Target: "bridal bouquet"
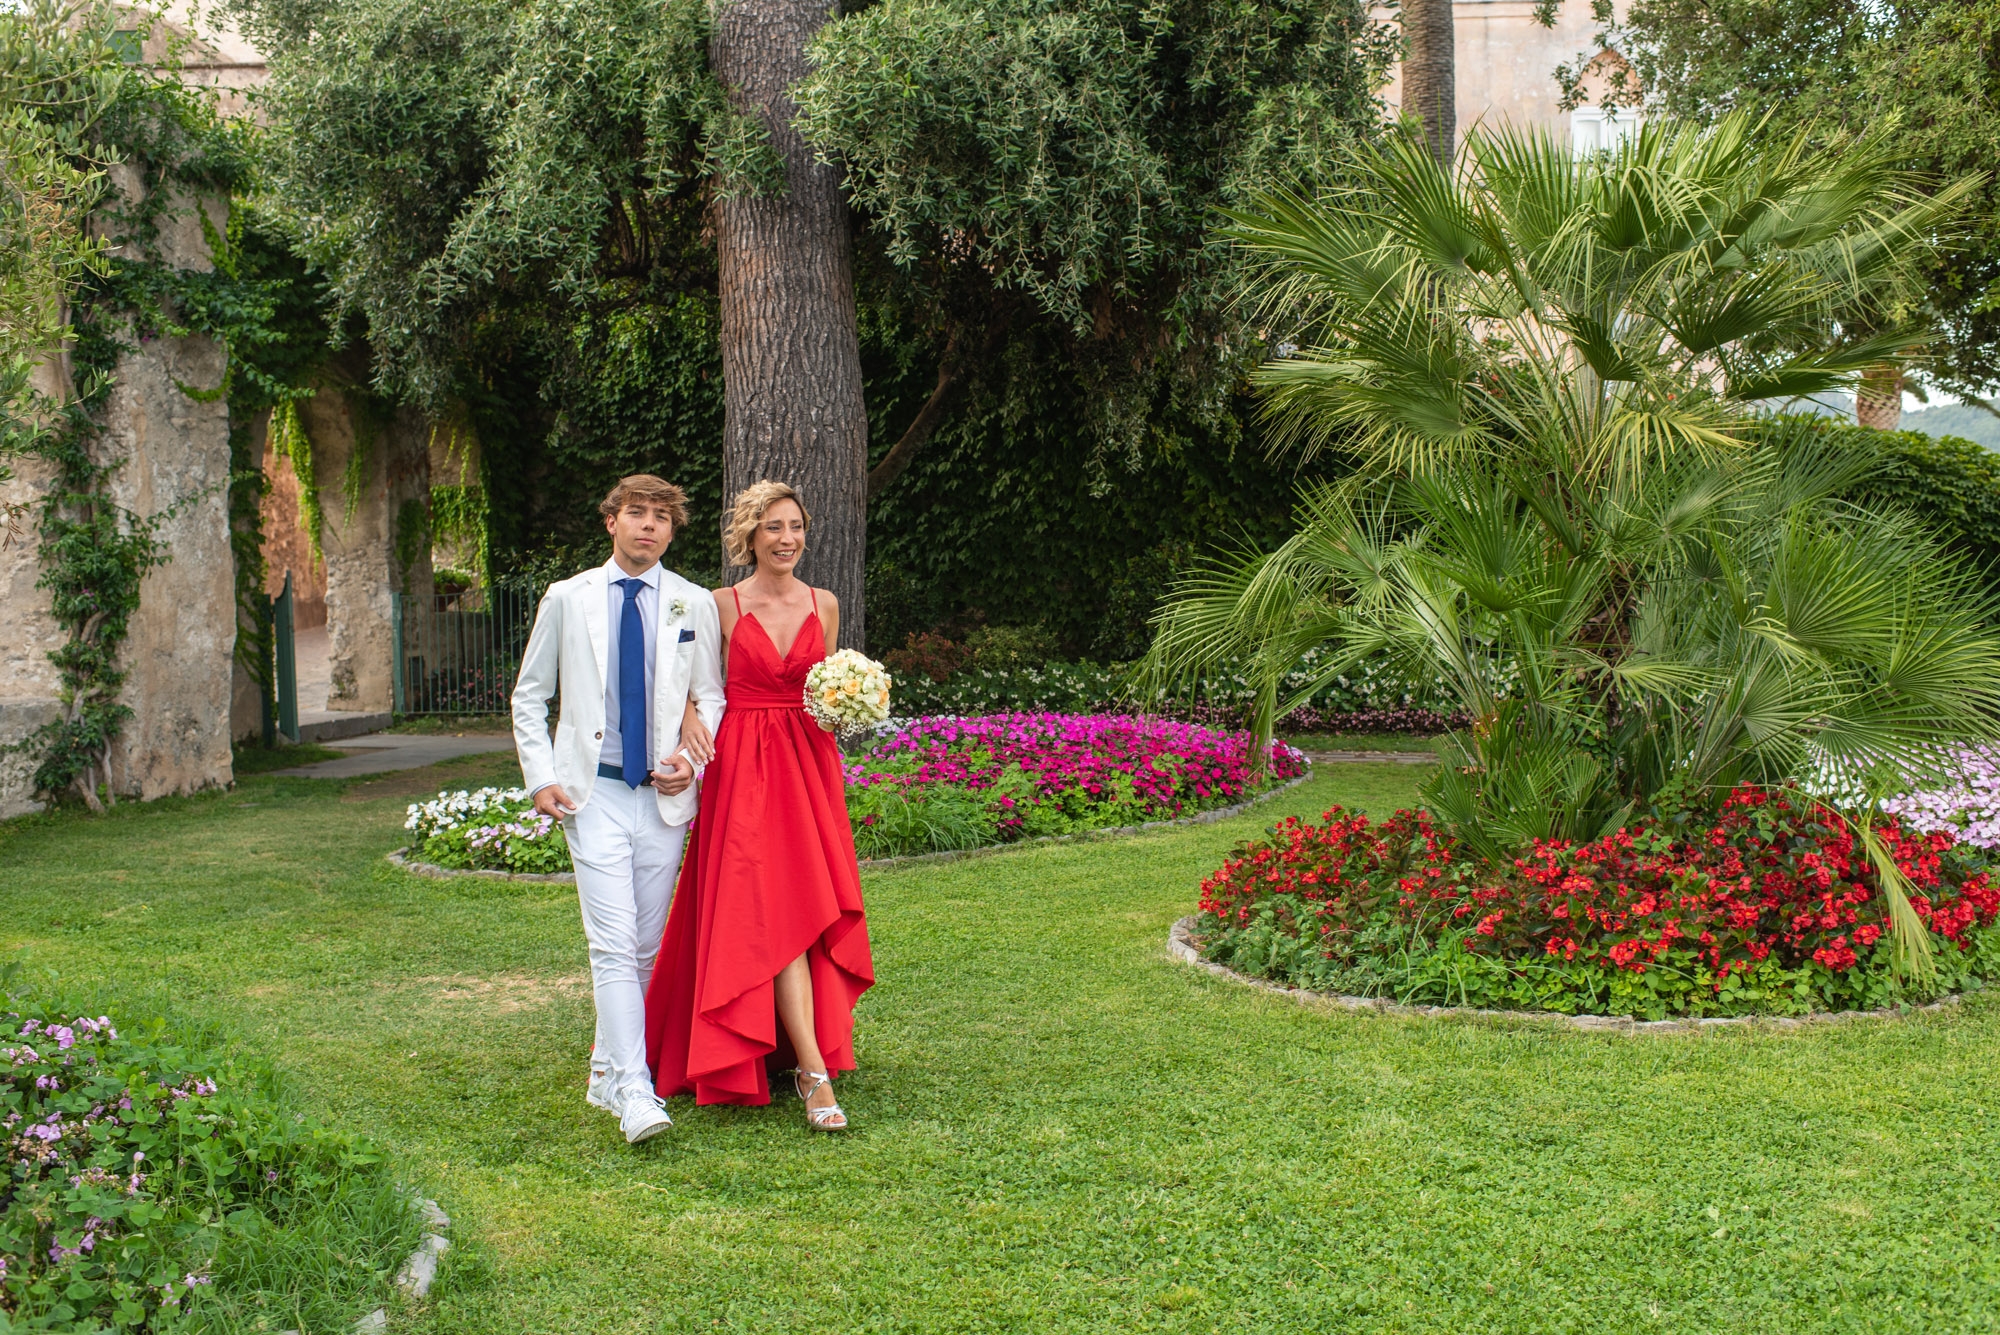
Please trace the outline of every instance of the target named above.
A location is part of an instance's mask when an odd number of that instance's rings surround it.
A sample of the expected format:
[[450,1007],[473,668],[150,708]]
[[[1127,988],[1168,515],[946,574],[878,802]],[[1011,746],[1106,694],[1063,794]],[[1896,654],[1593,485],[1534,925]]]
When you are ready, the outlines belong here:
[[883,665],[856,651],[843,648],[814,665],[807,675],[804,694],[804,708],[824,730],[852,735],[888,718],[893,680]]

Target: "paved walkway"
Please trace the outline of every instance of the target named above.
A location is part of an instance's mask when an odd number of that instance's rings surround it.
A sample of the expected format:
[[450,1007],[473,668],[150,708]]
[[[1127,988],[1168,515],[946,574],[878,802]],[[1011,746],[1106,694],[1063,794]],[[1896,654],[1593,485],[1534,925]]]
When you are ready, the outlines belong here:
[[388,711],[334,711],[327,708],[330,691],[330,637],[328,628],[323,625],[300,628],[295,635],[296,686],[298,695],[299,740],[303,742],[328,742],[380,732],[394,720]]
[[324,744],[349,754],[340,759],[270,771],[280,775],[321,778],[343,778],[417,768],[466,755],[514,751],[513,736],[503,733],[452,735],[431,735],[378,733]]
[[1432,752],[1314,751],[1306,751],[1306,755],[1314,764],[1343,763],[1391,763],[1413,765],[1429,765],[1439,763],[1440,757]]

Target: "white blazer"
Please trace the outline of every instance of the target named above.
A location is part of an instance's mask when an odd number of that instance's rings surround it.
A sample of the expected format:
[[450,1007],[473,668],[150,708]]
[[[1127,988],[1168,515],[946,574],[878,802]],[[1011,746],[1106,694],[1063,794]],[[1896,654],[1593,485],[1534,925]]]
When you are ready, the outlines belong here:
[[[515,737],[525,785],[531,792],[551,783],[560,784],[573,804],[583,807],[597,781],[605,724],[605,679],[609,641],[605,566],[550,585],[540,604],[512,697]],[[699,717],[713,731],[718,727],[724,708],[719,619],[711,593],[664,568],[661,572],[655,646],[652,768],[679,748],[682,717],[689,698],[694,699]],[[696,815],[697,791],[693,784],[675,797],[655,792],[665,823],[683,825]],[[547,724],[548,703],[560,689],[560,714],[552,742]]]

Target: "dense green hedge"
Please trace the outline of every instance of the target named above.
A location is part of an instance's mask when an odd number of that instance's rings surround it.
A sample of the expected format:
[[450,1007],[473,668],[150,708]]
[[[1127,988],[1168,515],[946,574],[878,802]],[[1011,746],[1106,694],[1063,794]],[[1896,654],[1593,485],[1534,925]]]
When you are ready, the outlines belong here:
[[1886,431],[1822,419],[1808,419],[1814,428],[1880,454],[1880,468],[1858,490],[1854,500],[1902,506],[1934,528],[1946,542],[1992,576],[2000,576],[2000,455],[1974,442],[1956,437],[1936,438],[1913,431]]
[[[1161,405],[1152,442],[1136,457],[1103,457],[1081,427],[1089,405],[1059,346],[1030,333],[1015,339],[1017,360],[971,386],[909,468],[869,505],[868,646],[878,657],[916,633],[947,625],[956,635],[980,623],[1047,627],[1065,657],[1123,661],[1144,652],[1147,622],[1160,595],[1196,550],[1215,541],[1247,539],[1268,547],[1288,535],[1299,472],[1267,457],[1248,421],[1255,406],[1240,398],[1209,422],[1181,420],[1171,405]],[[721,492],[721,367],[712,297],[689,295],[672,307],[621,312],[556,331],[532,321],[494,323],[491,379],[466,393],[482,449],[497,565],[542,577],[602,560],[604,538],[594,506],[612,479],[635,470],[656,472],[688,488],[694,519],[669,554],[668,563],[699,582],[718,577]],[[935,385],[936,369],[917,333],[882,306],[864,307],[861,332],[873,458],[885,455]]]
[[1871,431],[1853,427],[1876,438],[1885,460],[1881,472],[1867,485],[1870,496],[1906,506],[1947,536],[1949,542],[1990,574],[2000,574],[2000,455],[1974,442],[1956,437],[1935,438],[1916,432]]

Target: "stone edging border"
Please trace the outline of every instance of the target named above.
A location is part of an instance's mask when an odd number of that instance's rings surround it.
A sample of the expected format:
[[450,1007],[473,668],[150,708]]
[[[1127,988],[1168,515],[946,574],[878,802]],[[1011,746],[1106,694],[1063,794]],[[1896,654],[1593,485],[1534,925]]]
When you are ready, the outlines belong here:
[[[450,1225],[450,1219],[434,1200],[420,1199],[418,1209],[425,1229],[417,1247],[405,1261],[395,1278],[395,1285],[415,1301],[425,1298],[436,1276],[439,1259],[451,1246],[444,1234]],[[378,1307],[357,1320],[352,1329],[353,1335],[383,1335],[387,1330],[388,1317],[386,1308]],[[279,1335],[300,1335],[297,1330],[285,1330]]]
[[1935,1012],[1958,1006],[1962,996],[1954,993],[1927,1005],[1869,1011],[1814,1013],[1801,1017],[1771,1016],[1716,1017],[1647,1021],[1624,1017],[1397,1004],[1386,999],[1341,995],[1288,986],[1250,976],[1202,958],[1191,934],[1199,915],[1188,915],[1175,921],[1166,946],[1172,958],[1237,984],[1285,996],[1303,1004],[1321,1003],[1343,1009],[1427,1018],[1456,1017],[1511,1020],[1585,1031],[1606,1031],[1626,1034],[1692,1032],[1729,1028],[1791,1029],[1864,1019],[1901,1019],[1913,1014]]
[[[1056,843],[1085,842],[1141,834],[1182,826],[1210,823],[1236,816],[1274,798],[1313,777],[1310,766],[1305,774],[1239,803],[1177,819],[1148,822],[1138,825],[1106,828],[966,849],[859,861],[861,869],[880,869],[920,863],[950,861],[1008,852],[1029,847]],[[495,870],[453,869],[408,858],[409,846],[385,855],[391,865],[415,875],[440,878],[471,877],[513,881],[573,884],[575,873],[514,873]]]

